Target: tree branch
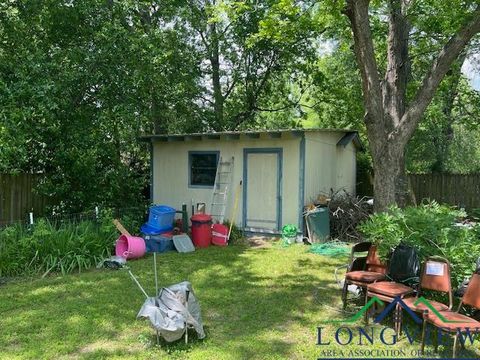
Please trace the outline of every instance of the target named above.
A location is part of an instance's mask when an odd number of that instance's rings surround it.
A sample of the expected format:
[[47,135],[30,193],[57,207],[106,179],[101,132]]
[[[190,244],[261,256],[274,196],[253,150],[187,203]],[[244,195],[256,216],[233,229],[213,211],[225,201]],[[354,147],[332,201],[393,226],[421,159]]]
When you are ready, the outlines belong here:
[[194,29],[200,36],[201,40],[204,45],[207,52],[208,53],[210,53],[210,45],[206,39],[206,38],[202,30],[195,28]]
[[237,82],[237,79],[234,77],[233,76],[232,82],[228,87],[223,97],[225,101],[227,99],[235,87]]
[[406,11],[407,5],[405,0],[389,0],[389,25],[387,57],[387,68],[383,85],[383,104],[390,118],[389,125],[391,131],[399,123],[405,111],[405,103],[407,83],[410,71],[408,49],[408,38],[410,26],[406,18]]
[[288,101],[288,104],[285,105],[277,108],[262,108],[255,105],[255,109],[256,111],[267,112],[275,112],[284,111],[299,105],[304,95],[307,91],[312,85],[313,84],[310,84],[304,88],[300,93],[298,99],[297,99],[293,101]]
[[[347,0],[347,4],[344,12],[349,19],[352,27],[354,40],[354,50],[362,79],[362,83],[363,97],[366,111],[365,116],[365,122],[368,130],[369,140],[373,140],[369,137],[376,136],[381,137],[386,136],[385,127],[383,121],[383,112],[382,93],[378,71],[378,67],[376,62],[371,30],[369,24],[369,13],[368,15],[369,0]],[[379,149],[376,150],[372,148],[373,152],[382,151]],[[375,144],[375,141],[370,141],[371,144]]]
[[[261,79],[255,89],[251,89],[250,83],[255,83],[259,82],[257,76],[252,77],[249,70],[247,71],[247,75],[245,79],[246,97],[246,109],[238,113],[233,117],[233,129],[236,129],[246,120],[257,110],[257,101],[260,94],[266,84],[269,77],[271,73],[272,68],[275,64],[278,57],[276,53],[273,53],[270,57],[266,68]],[[245,60],[247,63],[247,69],[251,69],[250,68],[252,64],[248,56]]]
[[480,5],[471,13],[471,17],[462,27],[457,33],[452,36],[439,53],[437,57],[433,62],[431,68],[425,77],[414,99],[403,116],[395,131],[392,135],[398,137],[402,143],[406,144],[413,134],[424,112],[432,100],[436,90],[453,63],[474,35],[480,32]]

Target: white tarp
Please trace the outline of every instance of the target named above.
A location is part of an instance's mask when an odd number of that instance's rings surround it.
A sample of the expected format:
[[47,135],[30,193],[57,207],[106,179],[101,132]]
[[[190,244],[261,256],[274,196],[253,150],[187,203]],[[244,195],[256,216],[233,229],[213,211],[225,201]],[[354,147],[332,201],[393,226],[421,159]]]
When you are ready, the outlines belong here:
[[[185,332],[186,328],[186,324],[195,329],[200,339],[205,337],[201,315],[200,306],[194,294],[192,286],[190,282],[186,281],[161,289],[157,298],[149,297],[145,302],[137,315],[137,318],[148,318],[152,325],[167,342],[172,342],[180,339]],[[188,301],[185,307],[187,290],[189,292]]]

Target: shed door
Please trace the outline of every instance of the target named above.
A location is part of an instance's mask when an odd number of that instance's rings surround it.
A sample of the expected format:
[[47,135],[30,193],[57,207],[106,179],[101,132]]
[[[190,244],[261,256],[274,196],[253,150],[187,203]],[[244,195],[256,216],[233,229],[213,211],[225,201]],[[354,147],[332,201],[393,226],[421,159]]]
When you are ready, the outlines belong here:
[[244,226],[247,230],[263,232],[278,231],[280,227],[281,191],[281,149],[246,149],[244,159],[245,163],[244,170],[245,185],[244,208]]

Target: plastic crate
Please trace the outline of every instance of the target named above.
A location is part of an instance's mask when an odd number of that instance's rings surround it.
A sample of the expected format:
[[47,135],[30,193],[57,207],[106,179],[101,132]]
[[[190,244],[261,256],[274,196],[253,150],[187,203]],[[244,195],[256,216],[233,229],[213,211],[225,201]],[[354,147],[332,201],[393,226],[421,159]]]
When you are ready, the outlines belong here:
[[176,211],[175,209],[168,206],[162,205],[155,206],[151,206],[149,210],[148,226],[155,229],[159,232],[165,231],[169,231],[173,229],[173,224]]
[[175,250],[174,244],[172,238],[172,237],[165,236],[159,235],[155,235],[153,236],[145,236],[145,239],[146,251],[151,253],[152,252],[161,253]]

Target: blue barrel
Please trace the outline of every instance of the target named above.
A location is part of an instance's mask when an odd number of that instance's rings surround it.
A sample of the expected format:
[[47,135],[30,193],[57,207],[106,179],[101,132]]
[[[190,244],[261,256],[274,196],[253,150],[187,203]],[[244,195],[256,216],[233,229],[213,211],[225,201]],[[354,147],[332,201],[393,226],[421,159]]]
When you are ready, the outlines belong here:
[[168,206],[162,205],[156,205],[150,207],[149,212],[148,226],[160,232],[164,232],[169,231],[173,229],[173,224],[176,211],[175,209]]

